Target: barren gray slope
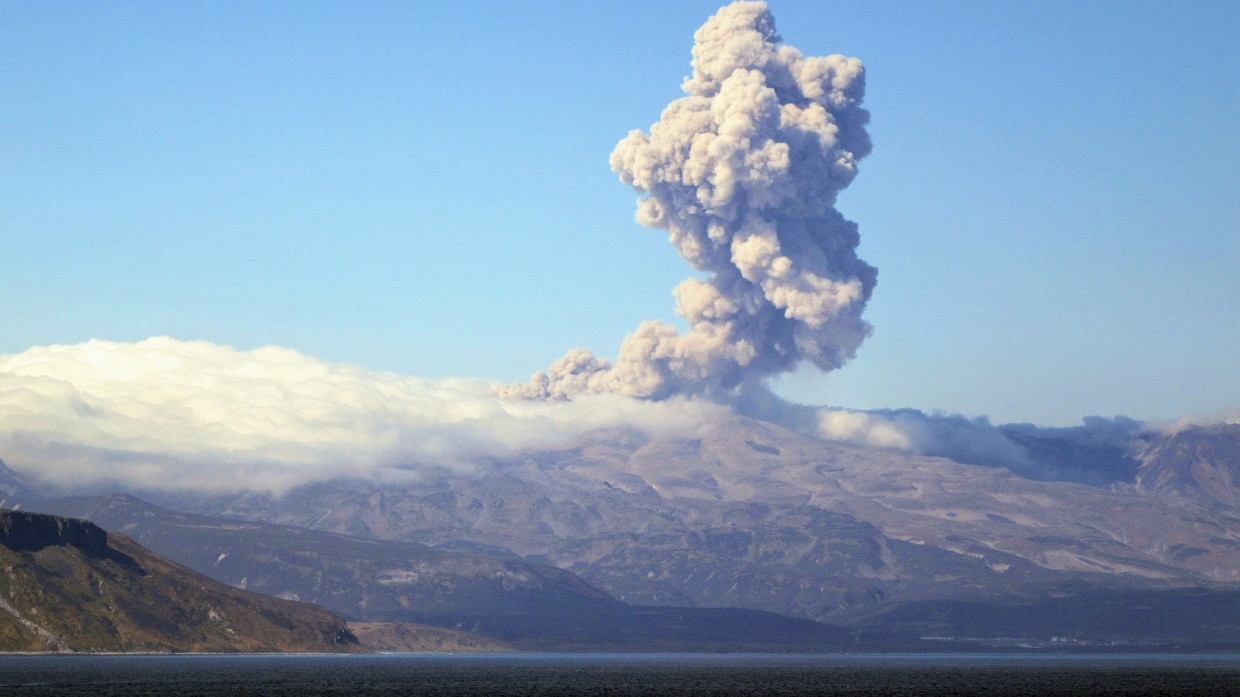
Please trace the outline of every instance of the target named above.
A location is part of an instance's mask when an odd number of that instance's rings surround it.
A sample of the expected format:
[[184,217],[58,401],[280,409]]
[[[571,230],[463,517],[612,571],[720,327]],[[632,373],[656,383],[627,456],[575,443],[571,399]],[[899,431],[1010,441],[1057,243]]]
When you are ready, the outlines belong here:
[[624,600],[638,603],[749,607],[832,622],[894,600],[1053,592],[1056,584],[1084,582],[1142,589],[1240,582],[1240,518],[1235,510],[1206,500],[1023,479],[1003,470],[809,439],[765,423],[734,416],[689,437],[651,439],[634,432],[600,434],[571,449],[530,453],[518,460],[490,463],[474,476],[441,473],[404,487],[340,481],[306,486],[276,501],[262,495],[166,500],[179,507],[450,548],[505,550],[546,559]]
[[202,517],[153,506],[131,497],[116,495],[49,500],[34,504],[43,509],[84,516],[115,530],[122,530],[167,555],[214,578],[267,594],[311,600],[353,620],[415,622],[467,630],[501,638],[523,648],[622,650],[840,650],[857,646],[849,634],[835,627],[760,611],[629,606],[591,587],[569,573],[548,565],[526,562],[511,555],[499,558],[476,554],[436,551],[419,544],[358,538],[302,528]]
[[1190,427],[1153,443],[1138,455],[1137,483],[1141,491],[1156,494],[1172,494],[1198,499],[1208,499],[1232,507],[1240,505],[1240,424],[1222,424],[1208,427]]

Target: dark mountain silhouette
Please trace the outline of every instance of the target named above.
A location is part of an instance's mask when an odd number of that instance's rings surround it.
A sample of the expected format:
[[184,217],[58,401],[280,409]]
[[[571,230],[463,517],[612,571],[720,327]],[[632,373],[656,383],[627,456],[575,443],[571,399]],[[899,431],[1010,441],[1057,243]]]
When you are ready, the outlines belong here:
[[0,651],[223,651],[357,651],[362,649],[341,619],[316,606],[271,598],[228,587],[162,558],[121,535],[110,533],[87,521],[3,509],[0,520]]

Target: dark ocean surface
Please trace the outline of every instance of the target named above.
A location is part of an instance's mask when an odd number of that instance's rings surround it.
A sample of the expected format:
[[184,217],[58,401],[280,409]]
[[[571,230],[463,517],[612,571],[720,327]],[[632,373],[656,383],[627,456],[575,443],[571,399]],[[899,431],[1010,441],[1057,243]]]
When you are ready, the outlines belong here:
[[138,695],[186,697],[236,695],[609,695],[852,695],[1240,695],[1240,655],[1074,655],[1068,656],[958,655],[734,655],[533,654],[503,655],[394,654],[358,656],[255,655],[127,656],[0,656],[0,695]]

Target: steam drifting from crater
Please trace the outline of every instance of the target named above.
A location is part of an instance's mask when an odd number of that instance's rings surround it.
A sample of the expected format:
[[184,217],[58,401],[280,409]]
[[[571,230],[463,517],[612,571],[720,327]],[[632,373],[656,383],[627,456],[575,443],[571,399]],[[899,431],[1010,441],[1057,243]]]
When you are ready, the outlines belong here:
[[660,321],[646,321],[624,339],[614,364],[583,349],[574,349],[526,383],[499,389],[504,398],[563,399],[589,393],[615,393],[658,401],[673,395],[697,395],[732,402],[740,390],[755,391],[765,377],[790,370],[805,359],[828,371],[850,360],[871,329],[860,316],[876,284],[877,270],[857,257],[858,229],[834,208],[838,193],[857,176],[857,162],[869,153],[868,114],[860,105],[864,95],[864,68],[859,60],[838,55],[810,58],[781,42],[765,2],[737,2],[721,9],[695,33],[691,77],[682,85],[687,96],[673,101],[647,133],[632,130],[611,152],[610,167],[641,194],[635,219],[647,227],[667,229],[670,241],[693,269],[709,275],[686,279],[673,290],[677,312],[690,326],[686,334]]

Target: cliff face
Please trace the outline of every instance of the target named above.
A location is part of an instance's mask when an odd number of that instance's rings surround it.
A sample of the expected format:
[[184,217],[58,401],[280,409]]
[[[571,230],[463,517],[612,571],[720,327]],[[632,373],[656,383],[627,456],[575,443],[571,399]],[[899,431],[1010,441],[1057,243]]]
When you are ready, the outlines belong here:
[[71,545],[86,554],[106,556],[108,551],[108,537],[105,531],[89,521],[16,511],[0,511],[0,544],[14,551],[34,552],[49,546],[60,546]]
[[260,651],[358,651],[360,647],[341,619],[318,607],[256,595],[220,584],[148,551],[122,535],[110,534],[87,521],[0,509],[0,650],[6,651],[209,652]]

